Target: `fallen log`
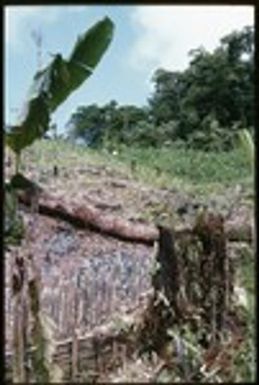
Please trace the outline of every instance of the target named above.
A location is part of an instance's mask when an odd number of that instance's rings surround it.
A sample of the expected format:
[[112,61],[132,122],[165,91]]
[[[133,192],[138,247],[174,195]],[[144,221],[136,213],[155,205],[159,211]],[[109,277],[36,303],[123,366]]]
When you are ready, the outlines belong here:
[[[158,238],[158,230],[154,225],[146,224],[127,220],[110,214],[106,214],[101,210],[89,204],[79,205],[74,202],[66,203],[60,198],[40,192],[38,198],[38,212],[41,214],[57,218],[66,221],[79,228],[87,228],[124,240],[149,244],[153,244]],[[19,191],[18,196],[19,202],[27,206],[33,205],[33,199],[31,194],[25,191]]]
[[[152,244],[159,239],[159,233],[158,228],[154,224],[142,223],[125,219],[105,212],[89,203],[82,205],[72,201],[66,202],[63,198],[48,194],[41,188],[39,187],[37,191],[37,204],[39,213],[66,221],[79,228],[87,228],[123,240],[148,244]],[[228,241],[239,241],[252,242],[253,238],[253,231],[251,223],[242,223],[226,221],[224,225],[225,229],[226,237]],[[30,189],[20,189],[18,192],[18,198],[21,203],[27,206],[35,205],[35,191],[32,192]],[[175,228],[176,237],[184,234],[192,232],[192,228],[187,226],[181,226]]]

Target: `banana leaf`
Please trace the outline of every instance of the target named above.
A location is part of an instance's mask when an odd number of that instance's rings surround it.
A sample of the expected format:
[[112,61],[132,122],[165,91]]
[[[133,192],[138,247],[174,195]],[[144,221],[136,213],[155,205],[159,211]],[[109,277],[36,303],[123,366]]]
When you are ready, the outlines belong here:
[[61,54],[57,54],[46,68],[37,72],[33,79],[33,83],[30,89],[26,109],[19,124],[9,127],[6,133],[6,141],[10,148],[18,154],[27,146],[31,145],[35,140],[41,138],[49,128],[50,114],[54,112],[58,106],[64,102],[72,92],[80,86],[92,73],[111,42],[113,35],[114,26],[112,21],[107,16],[104,19],[98,22],[81,36],[78,39],[68,60],[64,60]]
[[243,129],[238,132],[239,136],[239,138],[240,146],[244,149],[245,153],[251,164],[251,167],[253,167],[254,163],[254,156],[255,152],[254,143],[251,133],[246,129]]
[[39,96],[34,98],[29,101],[26,107],[24,119],[22,120],[21,124],[9,127],[9,132],[6,133],[6,143],[15,153],[19,154],[22,149],[32,144],[34,140],[40,137],[48,130],[50,119],[49,108],[47,102],[46,96],[44,93],[40,93]]

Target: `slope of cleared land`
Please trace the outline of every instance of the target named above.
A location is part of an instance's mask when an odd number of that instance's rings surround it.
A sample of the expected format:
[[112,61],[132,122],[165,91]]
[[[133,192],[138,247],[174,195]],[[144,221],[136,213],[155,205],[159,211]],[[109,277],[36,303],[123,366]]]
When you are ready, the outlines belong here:
[[[67,206],[72,201],[82,206],[89,204],[108,215],[124,219],[130,223],[154,224],[163,221],[175,226],[192,224],[199,210],[207,207],[224,215],[228,222],[238,228],[240,233],[240,241],[228,244],[228,252],[233,255],[237,265],[236,284],[241,294],[237,297],[245,310],[250,333],[253,328],[254,277],[253,272],[253,243],[242,242],[242,233],[254,228],[254,193],[253,178],[246,161],[241,153],[197,155],[179,150],[172,151],[171,158],[169,149],[158,151],[144,150],[120,149],[112,153],[95,151],[80,147],[74,147],[65,142],[41,141],[27,150],[23,159],[23,174],[38,183],[47,193],[59,197]],[[72,336],[76,324],[83,334],[95,326],[104,324],[143,305],[142,295],[151,290],[150,274],[154,255],[154,247],[123,241],[107,235],[95,233],[89,229],[77,229],[64,221],[37,214],[31,214],[27,207],[23,207],[22,214],[30,230],[29,249],[34,255],[41,275],[42,289],[42,305],[44,310],[52,319],[56,332],[55,337],[60,340]],[[158,367],[163,363],[158,358],[151,364],[139,359],[129,361],[108,376],[111,381],[143,381],[152,380]],[[253,357],[251,352],[252,334],[247,344],[250,357],[248,365],[241,361],[239,378],[251,378],[253,369]],[[20,253],[28,252],[28,240],[18,249]],[[81,301],[80,315],[75,315],[76,303]],[[9,311],[8,326],[12,322],[10,302],[7,306]],[[10,255],[16,252],[17,248],[13,247],[9,250]],[[54,166],[59,167],[57,176],[53,171]],[[6,180],[12,170],[6,168]]]

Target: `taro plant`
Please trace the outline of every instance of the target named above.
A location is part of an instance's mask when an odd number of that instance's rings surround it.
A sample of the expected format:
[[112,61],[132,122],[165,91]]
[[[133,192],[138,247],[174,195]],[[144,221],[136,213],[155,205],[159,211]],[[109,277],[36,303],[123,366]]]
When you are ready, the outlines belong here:
[[[6,143],[14,153],[16,158],[15,174],[5,188],[5,235],[7,244],[14,232],[20,243],[22,238],[20,229],[24,226],[18,220],[17,189],[29,190],[34,196],[35,190],[39,191],[39,187],[20,174],[20,161],[22,151],[36,140],[42,138],[49,129],[51,115],[92,73],[112,40],[114,27],[113,23],[109,18],[105,17],[79,37],[68,59],[64,59],[60,53],[56,54],[48,66],[35,74],[24,112],[20,120],[16,125],[8,127],[5,134]],[[28,279],[27,284],[22,287],[28,287],[27,296],[31,305],[30,311],[33,322],[33,330],[30,337],[31,341],[36,344],[31,363],[36,381],[48,382],[49,376],[46,355],[44,324],[41,317],[39,295],[39,288],[35,279]],[[24,365],[24,353],[15,346],[26,346],[26,339],[22,330],[20,334],[15,333],[14,350],[14,367],[15,381],[24,382],[25,370],[20,370]],[[21,284],[13,293],[13,298],[22,297],[22,288]],[[30,261],[23,258],[23,267],[30,272]],[[22,304],[18,303],[16,310],[17,315]],[[32,212],[36,212],[37,206],[33,205]],[[15,271],[12,278],[16,278]]]

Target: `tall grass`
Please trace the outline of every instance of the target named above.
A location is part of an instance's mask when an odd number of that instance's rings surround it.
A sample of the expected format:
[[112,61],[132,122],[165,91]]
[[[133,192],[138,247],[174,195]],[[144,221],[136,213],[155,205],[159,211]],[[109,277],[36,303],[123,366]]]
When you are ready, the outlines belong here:
[[[230,186],[236,183],[241,183],[253,189],[253,170],[251,170],[251,164],[245,153],[244,148],[238,148],[228,152],[205,152],[191,149],[177,148],[172,147],[159,149],[119,146],[115,153],[104,149],[96,150],[62,141],[48,140],[50,141],[38,141],[26,152],[25,158],[30,160],[30,162],[41,169],[45,169],[52,166],[54,159],[60,167],[67,167],[71,169],[75,166],[81,166],[93,164],[108,166],[121,171],[135,179],[148,184],[164,188],[171,188],[175,186],[188,186],[192,189],[198,187],[198,188],[208,190],[210,185],[214,188],[215,186],[222,187]],[[134,162],[134,169],[131,167]]]
[[225,188],[238,184],[243,186],[253,194],[254,188],[254,182],[253,171],[251,168],[251,163],[247,157],[243,149],[239,148],[228,152],[204,152],[196,150],[179,148],[163,148],[159,149],[145,148],[122,148],[118,151],[117,160],[129,166],[134,162],[137,166],[133,174],[134,178],[155,187],[172,189],[176,188],[188,192],[200,194],[205,196],[212,193],[224,193]]
[[187,181],[200,183],[219,182],[231,182],[237,180],[244,179],[252,175],[249,162],[245,156],[243,149],[238,149],[227,152],[205,152],[189,149],[171,148],[152,149],[150,148],[143,149],[137,148],[126,148],[119,152],[119,159],[129,163],[134,159],[140,166],[158,169],[172,177],[178,177]]

